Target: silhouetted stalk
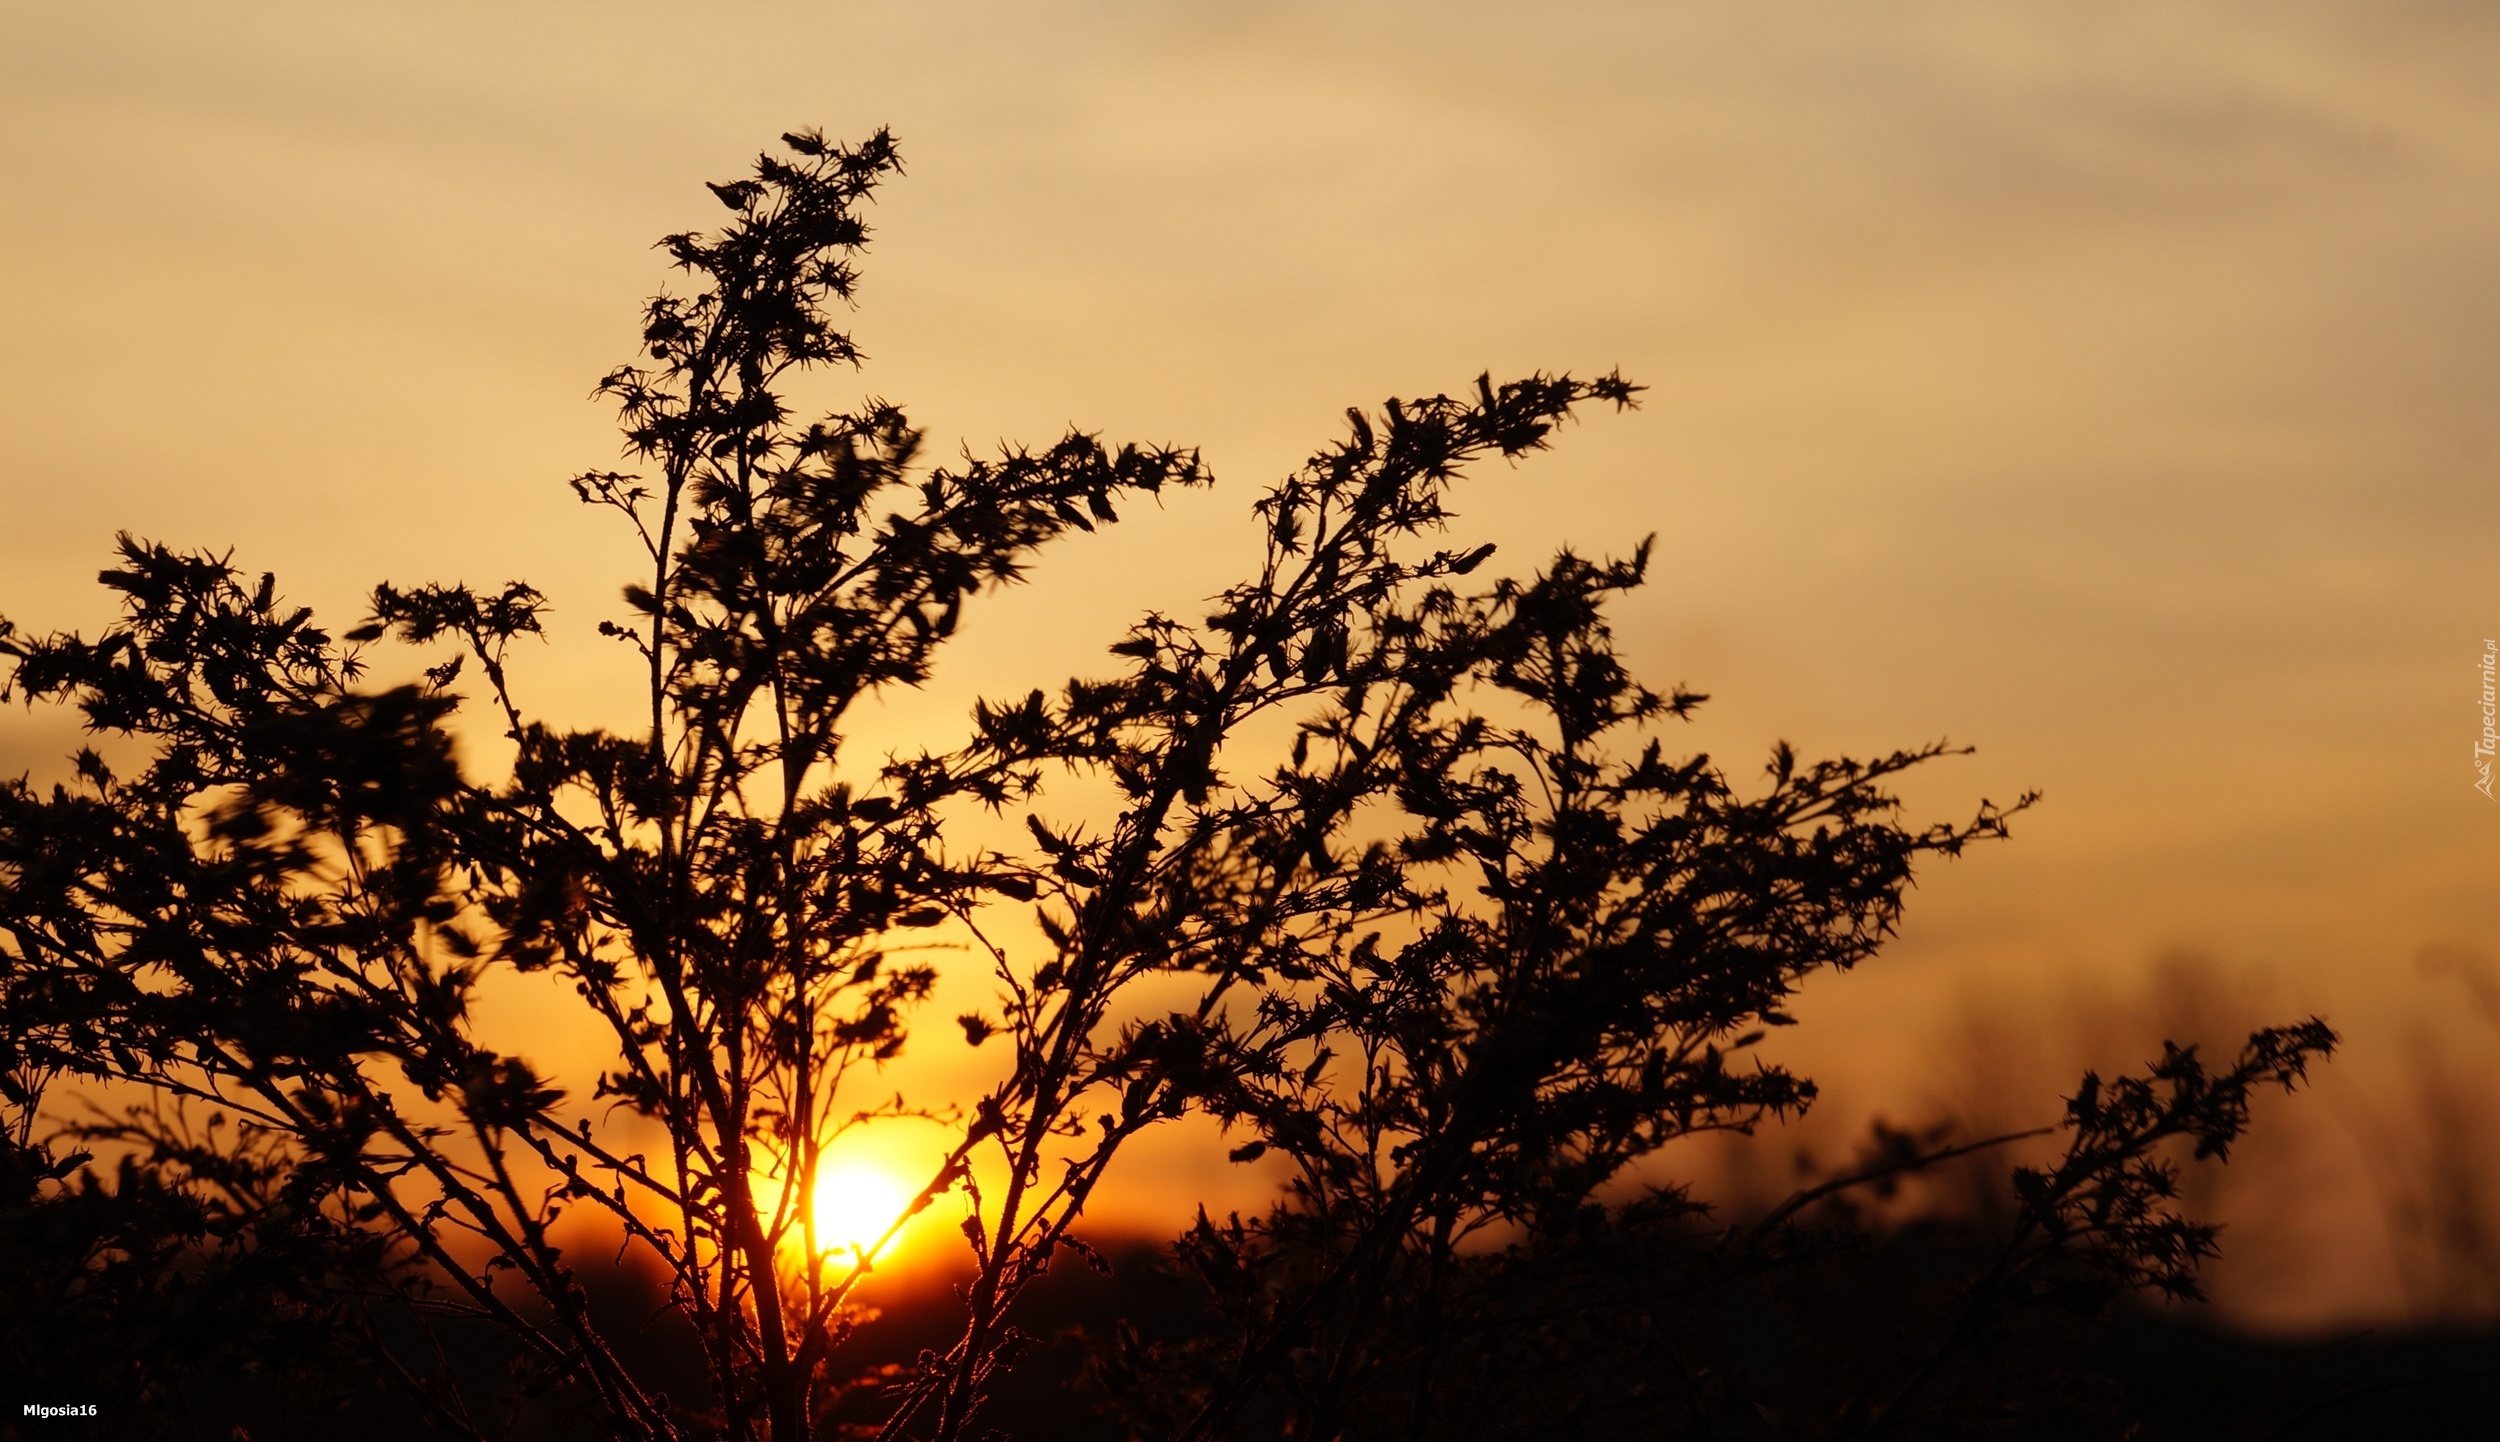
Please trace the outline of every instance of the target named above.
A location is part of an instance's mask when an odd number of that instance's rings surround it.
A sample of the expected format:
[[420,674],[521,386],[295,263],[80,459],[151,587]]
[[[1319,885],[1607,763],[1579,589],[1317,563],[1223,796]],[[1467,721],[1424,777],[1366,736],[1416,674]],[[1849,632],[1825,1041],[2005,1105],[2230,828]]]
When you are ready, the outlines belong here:
[[[930,467],[905,413],[879,401],[800,424],[781,391],[799,373],[860,360],[835,320],[868,232],[858,213],[900,163],[886,134],[843,148],[805,131],[715,193],[729,220],[661,243],[692,289],[645,306],[640,356],[603,378],[632,458],[658,474],[583,473],[576,496],[623,519],[649,566],[601,632],[638,653],[648,730],[557,729],[518,704],[508,648],[543,629],[534,587],[377,586],[368,621],[336,640],[220,556],[121,540],[118,621],[97,639],[0,631],[7,695],[67,703],[145,755],[127,780],[89,751],[54,793],[0,782],[0,1040],[10,1196],[68,1175],[27,1128],[53,1074],[236,1111],[255,1139],[185,1152],[185,1187],[223,1166],[268,1191],[233,1198],[237,1236],[319,1260],[291,1315],[435,1298],[507,1333],[527,1390],[573,1387],[612,1437],[807,1442],[837,1426],[963,1442],[1022,1346],[1018,1305],[1061,1250],[1132,1138],[1194,1112],[1291,1163],[1279,1204],[1254,1221],[1200,1219],[1177,1253],[1210,1280],[1219,1336],[1124,1363],[1166,1389],[1165,1436],[1209,1442],[1262,1397],[1285,1396],[1310,1436],[1425,1434],[1464,1423],[1482,1379],[1456,1359],[1548,1305],[1502,1311],[1528,1260],[1701,1215],[1680,1191],[1621,1206],[1610,1188],[1666,1145],[1797,1114],[1815,1087],[1754,1051],[1808,977],[1865,962],[1890,938],[1915,869],[1999,836],[2031,796],[1953,824],[1905,825],[1888,786],[1950,746],[1804,763],[1782,744],[1750,791],[1658,737],[1705,698],[1640,685],[1617,653],[1605,609],[1648,578],[1650,543],[1609,561],[1560,552],[1532,578],[1467,582],[1494,547],[1445,548],[1451,489],[1469,466],[1536,453],[1584,406],[1632,407],[1637,386],[1547,373],[1348,412],[1346,431],[1256,499],[1260,559],[1197,623],[1149,613],[1111,646],[1111,674],[976,707],[961,743],[845,766],[840,726],[862,698],[924,684],[967,603],[1012,584],[1045,546],[1119,520],[1117,505],[1210,481],[1195,451],[1063,440]],[[1966,1323],[1870,1417],[1885,1427],[2004,1309],[2038,1301],[2044,1275],[2185,1294],[2212,1235],[2164,1209],[2161,1137],[2227,1145],[2253,1080],[2289,1081],[2333,1039],[2321,1026],[2267,1034],[2219,1081],[2174,1050],[2142,1090],[2079,1093],[2067,1168],[2016,1177],[2027,1210]],[[848,1340],[857,1284],[908,1219],[960,1193],[974,1266],[961,1333],[871,1400]],[[967,1106],[855,1105],[846,1079],[899,1053],[935,970],[897,961],[903,933],[952,923],[992,970],[992,1008],[958,1017],[967,1045],[1006,1040],[1004,1077]],[[557,1237],[571,1207],[590,1207],[659,1268],[709,1375],[709,1407],[661,1397],[601,1327]],[[887,1234],[839,1267],[814,1219],[824,1151],[850,1124],[925,1115],[962,1129]],[[487,976],[549,972],[614,1043],[607,1070],[568,1091],[480,1033],[471,1005]],[[1719,1277],[1772,1268],[1806,1206],[2000,1139],[1861,1167],[1720,1236]],[[468,664],[516,750],[508,777],[464,774],[449,729]],[[364,690],[360,646],[388,635],[442,652],[417,684]],[[1044,814],[1051,786],[1070,774],[1106,777],[1117,798],[1099,827]],[[1031,844],[960,842],[973,809],[1021,822]],[[663,1163],[637,1153],[609,1118],[618,1108],[666,1137]],[[1002,946],[986,916],[1025,906],[1042,941]],[[1183,1010],[1145,1015],[1140,983],[1192,981]],[[158,1113],[118,1127],[169,1152],[184,1122]],[[1253,755],[1250,723],[1274,716],[1290,741]]]

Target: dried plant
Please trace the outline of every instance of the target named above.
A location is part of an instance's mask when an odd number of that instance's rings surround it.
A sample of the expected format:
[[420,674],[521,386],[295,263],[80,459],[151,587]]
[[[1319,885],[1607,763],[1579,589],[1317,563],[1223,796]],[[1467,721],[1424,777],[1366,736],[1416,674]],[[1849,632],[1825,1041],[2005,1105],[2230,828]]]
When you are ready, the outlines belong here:
[[[1227,1332],[1146,1358],[1176,1436],[1206,1438],[1281,1404],[1301,1435],[1437,1435],[1455,1335],[1498,1335],[1501,1316],[1467,1300],[1487,1243],[1515,1237],[1514,1261],[1605,1216],[1609,1184],[1674,1140],[1798,1110],[1814,1087],[1752,1051],[1806,977],[1864,962],[1892,931],[1916,864],[1997,835],[2029,798],[1952,825],[1905,825],[1887,786],[1948,747],[1808,764],[1783,747],[1751,788],[1653,735],[1703,700],[1639,685],[1614,650],[1603,606],[1644,579],[1649,549],[1469,588],[1492,545],[1447,546],[1451,486],[1472,462],[1526,457],[1584,405],[1631,406],[1632,384],[1541,375],[1349,414],[1349,432],[1258,500],[1263,560],[1198,623],[1151,614],[1112,647],[1114,673],[978,708],[961,744],[870,760],[843,752],[846,719],[880,689],[921,685],[968,602],[1015,580],[1048,542],[1117,521],[1120,505],[1209,481],[1194,452],[1068,436],[1048,448],[930,467],[905,413],[882,402],[800,423],[785,399],[800,372],[860,359],[832,313],[853,294],[864,203],[899,164],[885,134],[848,148],[803,132],[716,195],[732,215],[721,231],[663,242],[695,289],[649,304],[640,360],[606,377],[637,472],[581,475],[577,495],[624,520],[645,567],[603,633],[631,652],[649,707],[637,729],[556,729],[523,707],[511,653],[547,616],[533,587],[378,586],[366,623],[336,638],[223,557],[126,540],[106,581],[124,612],[98,639],[0,632],[11,694],[74,706],[141,757],[130,776],[83,752],[74,785],[0,787],[0,1027],[22,1155],[50,1077],[139,1087],[154,1101],[99,1138],[173,1159],[185,1104],[233,1118],[245,1148],[181,1154],[180,1175],[247,1152],[337,1257],[300,1316],[388,1289],[400,1305],[497,1326],[521,1349],[529,1389],[569,1388],[613,1437],[815,1438],[868,1402],[882,1436],[954,1439],[1011,1422],[981,1409],[1029,1339],[1014,1318],[1131,1137],[1194,1111],[1238,1129],[1237,1159],[1280,1154],[1293,1178],[1279,1209],[1254,1223],[1202,1223],[1181,1249],[1216,1286]],[[862,1094],[936,978],[909,941],[943,927],[966,939],[997,981],[996,1009],[959,1018],[965,1040],[1005,1050],[994,1089],[918,1105],[959,1128],[909,1210],[956,1197],[973,1263],[960,1335],[898,1375],[861,1368],[848,1344],[868,1252],[816,1236],[810,1198],[828,1145],[847,1128],[914,1107]],[[2164,1137],[2226,1147],[2259,1080],[2291,1081],[2327,1034],[2278,1032],[2220,1078],[2177,1051],[2147,1081],[2084,1089],[2067,1164],[2023,1182],[2021,1225],[1946,1347],[2083,1276],[2186,1294],[2213,1234],[2165,1211]],[[558,1222],[588,1207],[658,1270],[704,1356],[708,1396],[664,1396],[596,1314]],[[502,972],[552,975],[579,1001],[568,1026],[604,1035],[611,1061],[597,1077],[553,1078],[475,1019],[479,987]],[[463,771],[448,727],[462,703],[486,706],[515,759],[494,779]],[[454,1386],[369,1335],[444,1427],[493,1430]],[[388,636],[434,650],[422,683],[366,690],[363,647]],[[1062,777],[1108,779],[1108,808],[1048,810]],[[1194,982],[1194,1005],[1148,1016],[1143,982]],[[1030,844],[963,841],[983,814],[1010,815]],[[1737,1251],[1801,1255],[1786,1219]],[[1042,944],[996,941],[1022,909]],[[1927,1385],[1914,1373],[1874,1426]]]

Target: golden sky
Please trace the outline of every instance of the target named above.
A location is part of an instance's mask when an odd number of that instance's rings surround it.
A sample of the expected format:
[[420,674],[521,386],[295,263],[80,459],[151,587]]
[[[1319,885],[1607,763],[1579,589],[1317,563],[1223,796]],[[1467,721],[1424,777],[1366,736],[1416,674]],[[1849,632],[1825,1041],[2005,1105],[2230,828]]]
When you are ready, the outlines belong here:
[[[984,690],[1019,691],[1086,668],[1138,608],[1187,606],[1245,554],[1247,499],[1329,435],[1344,407],[1536,368],[1623,371],[1652,387],[1646,410],[1575,427],[1555,453],[1462,490],[1463,529],[1524,569],[1561,543],[1601,552],[1660,535],[1656,582],[1618,624],[1647,673],[1718,697],[1690,739],[1742,766],[1782,735],[1812,753],[1952,738],[1981,746],[1916,793],[1939,816],[2037,785],[2048,797],[2015,837],[1928,881],[1890,958],[1810,995],[1800,1040],[1847,1116],[1906,1114],[1992,1084],[2043,1116],[2072,1066],[2153,1051],[2164,1024],[2324,1010],[2350,1042],[2319,1094],[2265,1113],[2287,1136],[2257,1171],[2305,1200],[2246,1215],[2224,1300],[2261,1322],[2424,1311],[2401,1118],[2439,1075],[2496,1137],[2500,1042],[2459,974],[2500,947],[2500,807],[2471,790],[2482,639],[2499,635],[2500,11],[2470,3],[1330,4],[19,4],[0,10],[0,613],[38,627],[102,619],[92,577],[116,529],[223,547],[344,621],[372,580],[531,578],[555,596],[560,634],[524,672],[538,705],[586,722],[631,693],[622,658],[587,641],[629,559],[561,484],[616,454],[592,381],[631,352],[638,302],[666,278],[649,242],[720,214],[698,182],[732,177],[780,130],[895,128],[911,173],[880,199],[855,332],[872,362],[824,393],[904,402],[944,448],[1087,429],[1203,445],[1224,486],[1054,556],[1036,585],[977,614],[933,695],[897,703],[860,739],[899,745]],[[70,733],[20,714],[0,728],[0,768],[42,766]],[[1994,1047],[2019,1084],[1945,1073]]]

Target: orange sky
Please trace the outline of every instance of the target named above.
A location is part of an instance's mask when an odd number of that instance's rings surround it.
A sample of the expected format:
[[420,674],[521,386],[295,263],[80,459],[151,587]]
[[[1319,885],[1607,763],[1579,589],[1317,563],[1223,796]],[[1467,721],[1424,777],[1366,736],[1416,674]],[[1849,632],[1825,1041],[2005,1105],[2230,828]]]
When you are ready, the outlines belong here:
[[[859,739],[884,745],[961,714],[966,698],[1084,670],[1136,609],[1186,606],[1243,554],[1247,498],[1328,435],[1344,406],[1537,367],[1623,371],[1653,388],[1647,410],[1576,427],[1555,454],[1462,491],[1463,529],[1523,569],[1561,542],[1604,551],[1659,533],[1658,580],[1618,625],[1649,674],[1717,696],[1692,741],[1745,764],[1773,738],[1862,751],[1946,735],[1982,746],[1918,793],[1938,815],[2037,785],[2049,798],[2016,835],[1923,887],[1900,945],[1878,968],[1810,994],[1800,1041],[1847,1116],[1957,1104],[1948,1043],[1993,1036],[2020,1111],[2052,1114],[2070,1051],[2123,1063],[2182,1017],[2327,1011],[2351,1045],[2318,1095],[2266,1114],[2287,1138],[2250,1174],[2225,1302],[2257,1321],[2424,1313],[2420,1258],[2407,1254],[2404,1115],[2429,1069],[2446,1068],[2499,1139],[2500,1039],[2422,948],[2496,954],[2500,807],[2471,790],[2481,639],[2500,635],[2500,417],[2500,11],[2458,4],[1652,5],[15,5],[0,15],[0,612],[31,625],[96,623],[95,571],[115,529],[226,546],[341,617],[373,579],[530,577],[555,595],[561,632],[525,673],[535,701],[567,720],[610,715],[634,680],[586,631],[607,610],[627,554],[575,508],[561,481],[616,454],[590,382],[630,353],[638,301],[664,278],[649,242],[718,214],[705,193],[783,128],[896,129],[911,173],[880,200],[856,333],[872,363],[825,394],[903,401],[942,443],[1051,438],[1065,423],[1204,446],[1225,486],[1060,553],[1030,590],[976,615],[935,693],[896,704]],[[42,766],[69,733],[21,715],[0,728],[0,767]]]

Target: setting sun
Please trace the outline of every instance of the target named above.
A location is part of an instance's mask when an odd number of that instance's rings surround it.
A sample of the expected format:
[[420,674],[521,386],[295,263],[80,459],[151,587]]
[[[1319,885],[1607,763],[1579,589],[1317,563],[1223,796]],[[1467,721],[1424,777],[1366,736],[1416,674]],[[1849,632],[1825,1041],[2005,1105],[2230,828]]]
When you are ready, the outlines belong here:
[[867,1165],[852,1164],[827,1169],[819,1175],[815,1189],[814,1214],[818,1245],[828,1252],[854,1252],[878,1246],[877,1257],[892,1251],[892,1241],[877,1245],[910,1203],[910,1192],[889,1173]]

